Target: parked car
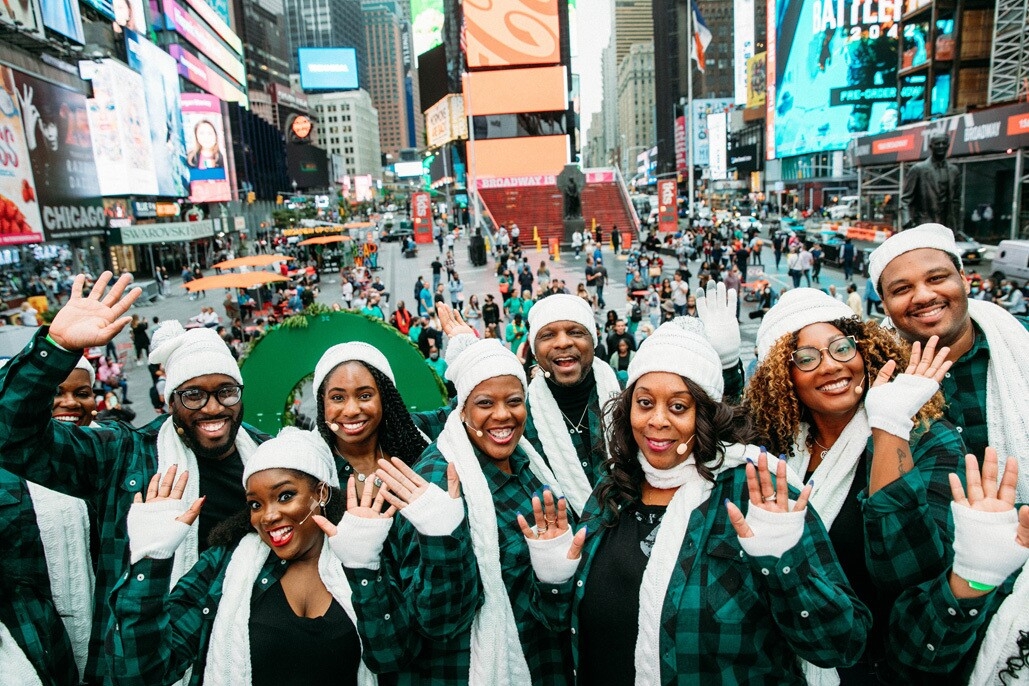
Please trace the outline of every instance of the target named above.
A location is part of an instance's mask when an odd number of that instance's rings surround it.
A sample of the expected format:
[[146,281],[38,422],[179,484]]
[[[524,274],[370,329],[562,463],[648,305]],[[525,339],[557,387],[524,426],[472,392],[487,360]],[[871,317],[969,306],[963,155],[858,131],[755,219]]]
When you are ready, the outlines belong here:
[[968,264],[978,264],[982,261],[985,249],[979,242],[960,231],[955,231],[956,246],[960,252],[963,263]]
[[1029,240],[1002,240],[998,246],[997,253],[992,262],[992,275],[995,280],[999,280],[1007,278],[1022,281],[1029,280]]
[[843,196],[836,205],[831,206],[827,209],[829,217],[834,220],[857,219],[859,211],[860,196]]

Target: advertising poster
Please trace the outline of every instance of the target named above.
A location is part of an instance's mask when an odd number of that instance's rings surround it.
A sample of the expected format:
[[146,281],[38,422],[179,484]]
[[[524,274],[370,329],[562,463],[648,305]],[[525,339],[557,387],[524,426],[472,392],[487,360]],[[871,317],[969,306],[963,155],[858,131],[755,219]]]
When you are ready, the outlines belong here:
[[127,30],[146,35],[147,29],[147,23],[142,0],[112,0],[111,5],[113,22],[112,27],[115,34],[120,34]]
[[8,245],[39,242],[43,240],[39,205],[21,117],[21,106],[12,70],[5,67],[0,67],[0,245]]
[[183,126],[186,150],[186,163],[189,170],[191,202],[225,202],[231,200],[231,187],[227,173],[225,135],[220,101],[216,97],[204,94],[182,93],[181,97]]
[[443,0],[411,0],[410,6],[414,49],[415,55],[420,55],[432,48],[441,44],[445,17]]
[[80,93],[16,72],[14,76],[22,109],[21,113],[46,239],[51,240],[103,234],[106,226],[88,120],[86,97]]
[[736,105],[745,105],[747,97],[747,62],[755,53],[755,13],[754,0],[734,0],[733,4],[734,12],[734,97]]
[[658,198],[658,230],[664,232],[674,232],[678,229],[677,222],[678,209],[677,202],[677,184],[675,179],[660,179],[657,184]]
[[42,15],[39,0],[4,0],[3,6],[0,10],[0,23],[13,27],[18,27],[21,32],[33,34],[40,38],[44,38]]
[[188,194],[189,170],[186,164],[186,155],[182,123],[178,71],[175,59],[142,36],[132,31],[126,30],[126,51],[129,65],[143,77],[145,102],[150,124],[150,135],[158,187],[157,196],[184,197]]
[[732,98],[713,98],[711,99],[696,99],[692,100],[693,124],[693,142],[694,150],[693,165],[698,166],[707,166],[709,162],[709,148],[708,115],[729,110],[735,106]]
[[152,153],[149,120],[145,103],[138,95],[144,91],[143,79],[139,74],[115,61],[107,59],[99,63],[88,61],[79,62],[82,79],[92,80],[94,97],[87,100],[87,111],[94,154],[101,191],[103,196],[118,196],[134,194],[153,195],[157,194],[157,177]]
[[298,48],[298,55],[301,86],[303,90],[343,90],[358,89],[359,81],[356,50],[352,48]]
[[42,20],[45,27],[80,44],[84,43],[84,36],[81,15],[77,0],[40,0]]
[[686,120],[684,116],[679,116],[675,118],[675,148],[676,170],[683,171],[688,169],[687,152],[686,139],[687,141]]
[[766,52],[761,52],[747,60],[746,66],[747,80],[746,107],[751,108],[764,107],[766,103]]
[[727,117],[725,112],[718,112],[708,116],[707,126],[709,135],[709,166],[710,178],[714,180],[721,180],[726,178],[728,165],[727,158]]
[[890,0],[769,0],[769,18],[775,17],[775,30],[769,41],[768,91],[775,99],[768,104],[770,132],[773,136],[775,157],[779,158],[819,151],[844,149],[853,134],[889,131],[896,127],[899,113],[897,106],[898,32],[902,3]]
[[432,206],[430,194],[426,192],[417,192],[412,194],[411,199],[412,218],[414,235],[414,239],[416,243],[432,243]]

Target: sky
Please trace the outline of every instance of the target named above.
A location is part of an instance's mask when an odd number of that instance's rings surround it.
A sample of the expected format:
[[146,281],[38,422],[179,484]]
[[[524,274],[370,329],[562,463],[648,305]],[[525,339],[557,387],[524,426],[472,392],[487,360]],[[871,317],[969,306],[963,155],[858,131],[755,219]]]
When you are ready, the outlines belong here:
[[600,111],[603,97],[601,68],[602,60],[601,54],[609,39],[610,32],[611,10],[614,0],[577,0],[576,19],[572,37],[573,45],[573,72],[580,75],[580,128],[584,140],[593,113]]

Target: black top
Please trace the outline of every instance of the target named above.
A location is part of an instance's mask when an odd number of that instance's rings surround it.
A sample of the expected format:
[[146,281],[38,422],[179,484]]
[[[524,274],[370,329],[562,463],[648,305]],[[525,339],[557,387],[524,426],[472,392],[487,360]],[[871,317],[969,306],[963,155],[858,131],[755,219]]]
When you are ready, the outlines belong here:
[[244,467],[238,452],[234,452],[222,460],[204,459],[198,458],[200,476],[199,493],[207,497],[199,518],[198,541],[198,551],[203,552],[208,546],[208,537],[212,529],[220,523],[244,510],[246,506],[245,489],[241,483]]
[[492,323],[499,323],[500,319],[500,307],[494,302],[490,303],[485,303],[482,307],[482,311],[483,321],[485,325]]
[[579,419],[583,415],[591,394],[596,387],[596,381],[595,374],[590,371],[579,383],[572,385],[559,385],[551,378],[546,378],[546,382],[560,410],[572,421]]
[[622,509],[616,526],[608,530],[596,550],[579,610],[579,685],[602,684],[606,686],[633,685],[635,681],[635,665],[634,660],[639,620],[639,589],[656,538],[658,526],[667,507],[637,504]]
[[308,686],[312,684],[330,684],[342,686],[356,686],[361,654],[360,642],[355,626],[337,601],[333,600],[324,616],[317,618],[298,617],[290,606],[279,582],[263,593],[256,596],[252,602],[249,626],[253,686]]

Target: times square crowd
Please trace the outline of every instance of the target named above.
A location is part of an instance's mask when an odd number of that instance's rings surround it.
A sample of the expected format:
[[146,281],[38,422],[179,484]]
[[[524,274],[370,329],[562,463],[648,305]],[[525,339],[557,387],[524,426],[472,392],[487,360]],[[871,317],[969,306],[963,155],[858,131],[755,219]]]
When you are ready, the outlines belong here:
[[[0,526],[6,531],[0,563],[0,682],[15,684],[391,684],[1016,683],[1029,678],[1029,440],[1029,335],[1021,290],[966,274],[949,228],[926,224],[888,238],[861,264],[853,245],[840,250],[845,287],[821,286],[822,246],[784,230],[767,237],[730,222],[637,240],[616,228],[574,234],[565,258],[583,269],[573,284],[546,258],[530,258],[516,224],[491,235],[491,288],[474,294],[457,269],[460,234],[434,227],[434,244],[402,247],[439,252],[411,291],[390,293],[373,257],[339,268],[340,299],[330,302],[316,260],[281,237],[262,249],[296,258],[280,267],[292,280],[258,295],[227,290],[218,310],[197,292],[198,314],[185,322],[132,315],[132,276],[44,274],[38,285],[64,306],[0,372]],[[315,414],[271,437],[244,422],[239,357],[267,331],[315,304],[383,320],[409,339],[446,384],[449,403],[432,411],[409,412],[385,352],[355,340],[325,349],[314,371]],[[123,365],[148,365],[156,420],[134,427]],[[740,328],[743,315],[759,324],[754,358],[745,373]],[[786,268],[790,286],[780,289],[762,275],[763,259]],[[611,285],[611,257],[625,261],[625,299]],[[120,360],[113,340],[126,328],[132,349]],[[862,295],[851,277],[864,266],[870,275]],[[182,270],[183,283],[204,275],[192,264]],[[27,312],[18,323],[43,323]]]

